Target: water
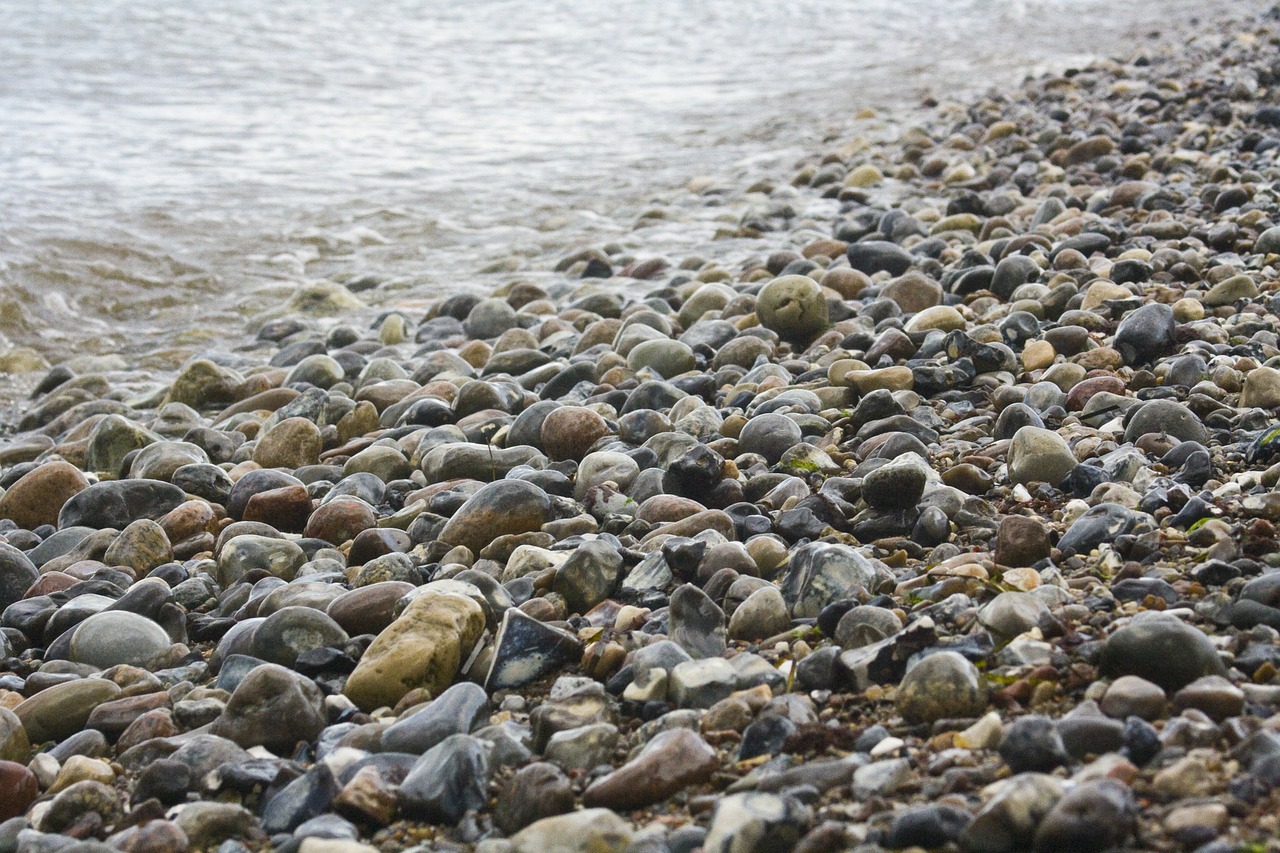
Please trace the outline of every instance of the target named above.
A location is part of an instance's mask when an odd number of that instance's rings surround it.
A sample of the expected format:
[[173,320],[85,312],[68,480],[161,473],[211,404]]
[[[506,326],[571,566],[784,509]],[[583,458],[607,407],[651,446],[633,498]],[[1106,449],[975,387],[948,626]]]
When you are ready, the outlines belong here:
[[[919,103],[921,95],[1014,82],[1031,66],[1065,64],[1097,53],[1130,52],[1152,6],[1139,0],[619,0],[468,0],[386,0],[370,4],[323,0],[231,0],[201,4],[146,0],[37,3],[0,0],[0,351],[30,346],[54,363],[73,355],[117,353],[144,369],[171,369],[194,352],[229,347],[304,281],[320,278],[381,283],[361,296],[373,306],[415,306],[444,291],[490,288],[514,275],[542,276],[568,247],[628,236],[637,214],[654,200],[678,203],[680,187],[695,175],[787,174],[788,161],[846,123],[858,108]],[[710,233],[693,227],[647,231],[650,250],[690,251]],[[1161,4],[1161,21],[1183,21],[1203,4],[1177,0]],[[0,398],[24,381],[0,376]]]

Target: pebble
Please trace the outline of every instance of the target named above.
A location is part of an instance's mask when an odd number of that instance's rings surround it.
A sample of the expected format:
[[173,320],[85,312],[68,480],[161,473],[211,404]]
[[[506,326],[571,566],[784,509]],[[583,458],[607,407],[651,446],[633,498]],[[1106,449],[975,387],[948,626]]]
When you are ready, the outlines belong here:
[[897,690],[897,710],[908,722],[914,724],[931,723],[943,718],[980,716],[987,705],[987,689],[984,677],[972,663],[956,652],[946,651],[928,655],[907,671]]

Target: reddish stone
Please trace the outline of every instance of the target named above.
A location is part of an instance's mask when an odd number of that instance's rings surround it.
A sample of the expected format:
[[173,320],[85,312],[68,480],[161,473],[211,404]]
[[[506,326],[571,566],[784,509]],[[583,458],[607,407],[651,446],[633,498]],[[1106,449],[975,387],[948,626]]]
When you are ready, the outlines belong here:
[[1072,388],[1067,395],[1067,408],[1072,411],[1081,411],[1092,396],[1098,393],[1106,392],[1123,395],[1125,391],[1125,383],[1116,376],[1103,375],[1083,380]]
[[256,521],[268,524],[283,532],[298,533],[305,529],[312,510],[312,502],[305,486],[297,485],[268,490],[254,494],[249,500],[242,515],[243,521]]
[[322,539],[336,545],[352,540],[361,532],[375,526],[376,518],[371,507],[359,499],[351,498],[339,498],[317,508],[311,515],[305,526],[304,536]]
[[47,595],[64,590],[79,582],[79,580],[63,572],[53,571],[41,575],[31,587],[24,593],[24,599],[43,595]]
[[116,744],[118,754],[122,754],[130,748],[153,738],[165,738],[177,736],[181,731],[174,722],[172,711],[162,708],[146,712],[135,719],[118,738]]
[[39,794],[39,786],[35,776],[28,768],[19,763],[0,760],[0,820],[6,820],[23,815]]
[[338,596],[326,607],[326,613],[351,636],[363,634],[378,634],[394,620],[394,610],[396,602],[415,588],[412,584],[400,581],[386,581],[355,589]]
[[85,728],[98,730],[109,738],[120,736],[139,718],[147,712],[162,708],[171,708],[172,704],[169,695],[163,691],[128,697],[103,703],[94,708],[85,724]]
[[348,554],[348,564],[352,566],[362,565],[375,558],[390,553],[405,553],[414,545],[406,532],[393,528],[374,528],[362,530],[355,538]]

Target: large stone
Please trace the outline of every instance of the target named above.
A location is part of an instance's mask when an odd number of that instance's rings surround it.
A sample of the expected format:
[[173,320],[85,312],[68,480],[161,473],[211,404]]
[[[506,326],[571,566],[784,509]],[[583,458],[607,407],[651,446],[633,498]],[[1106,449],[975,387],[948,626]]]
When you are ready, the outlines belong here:
[[133,570],[136,575],[142,576],[157,567],[173,559],[173,552],[168,537],[160,524],[149,519],[140,519],[129,524],[109,547],[103,557],[103,562],[110,566],[126,566]]
[[1227,676],[1226,668],[1213,644],[1204,633],[1172,616],[1153,615],[1135,619],[1109,636],[1102,650],[1100,668],[1102,674],[1111,677],[1134,674],[1168,690],[1177,690],[1204,676],[1212,675]]
[[94,484],[78,492],[63,505],[58,518],[58,528],[81,526],[98,529],[105,528],[123,529],[131,522],[140,518],[159,519],[185,501],[186,496],[182,489],[169,483],[152,480],[122,480]]
[[501,480],[482,487],[459,508],[440,533],[439,540],[450,546],[464,546],[476,554],[498,537],[536,531],[551,518],[551,503],[546,493],[536,485],[522,480]]
[[291,471],[317,462],[324,443],[319,428],[310,420],[300,417],[291,417],[280,421],[259,438],[253,454],[254,461],[265,468],[285,468]]
[[419,759],[400,787],[398,797],[401,811],[407,815],[434,823],[454,825],[469,811],[483,808],[487,800],[489,769],[487,743],[467,734],[453,734],[430,749]]
[[762,325],[787,340],[806,343],[826,329],[829,324],[828,307],[821,288],[813,278],[801,275],[785,275],[773,280],[762,289],[757,299],[757,315]]
[[485,628],[484,610],[473,600],[464,596],[428,590],[416,597],[398,618],[372,642],[346,683],[344,693],[363,710],[371,711],[381,706],[393,706],[410,690],[423,687],[433,695],[438,695],[448,688]]
[[294,542],[270,537],[247,534],[232,538],[223,547],[217,561],[216,580],[224,589],[235,583],[248,572],[259,569],[285,580],[292,580],[298,570],[306,561],[305,552]]
[[1010,481],[1015,484],[1026,484],[1034,482],[1044,482],[1056,486],[1071,473],[1078,461],[1063,438],[1051,430],[1026,425],[1015,433],[1008,450],[1008,469]]
[[24,552],[6,543],[0,543],[0,611],[23,598],[25,593],[36,581],[41,576],[37,568]]
[[27,473],[10,486],[0,497],[0,519],[10,519],[21,528],[29,530],[45,524],[56,525],[63,505],[72,497],[90,485],[81,470],[66,462],[54,461],[42,465]]
[[381,742],[384,751],[421,754],[434,747],[448,737],[455,734],[468,734],[487,720],[489,708],[487,695],[483,688],[471,682],[462,682],[449,688],[425,706],[391,725],[382,735]]
[[987,687],[984,678],[975,665],[956,652],[947,651],[932,654],[922,659],[906,673],[897,691],[897,707],[902,716],[911,724],[932,723],[943,718],[980,716],[987,706]]
[[1170,351],[1174,345],[1176,324],[1171,307],[1162,303],[1151,302],[1143,305],[1126,316],[1118,326],[1113,345],[1128,365],[1139,365],[1149,363]]
[[83,678],[46,688],[20,703],[13,710],[22,723],[31,742],[37,744],[52,740],[61,740],[81,730],[94,708],[103,703],[119,698],[123,690],[111,681],[99,678]]
[[536,680],[566,665],[579,661],[582,656],[582,643],[576,635],[553,625],[538,621],[517,608],[506,609],[495,641],[493,661],[485,682],[486,689],[490,691],[515,689]]
[[118,414],[109,414],[96,424],[89,437],[85,460],[85,470],[94,472],[113,478],[120,476],[124,459],[130,452],[141,449],[157,441],[162,440],[160,436]]
[[814,542],[795,549],[791,554],[787,571],[778,584],[795,618],[815,618],[823,607],[836,601],[856,596],[861,592],[875,592],[881,579],[892,579],[888,569],[878,562],[845,545]]
[[1209,444],[1209,432],[1202,422],[1184,405],[1173,400],[1163,399],[1155,399],[1143,404],[1134,411],[1125,428],[1125,441],[1134,442],[1143,436],[1152,433],[1168,435],[1181,441],[1195,441],[1201,444]]
[[322,693],[313,682],[281,666],[273,664],[262,664],[251,671],[236,687],[223,711],[211,728],[212,733],[228,739],[245,748],[261,745],[281,754],[289,754],[299,741],[312,741],[326,725]]
[[616,770],[591,784],[583,794],[583,804],[588,807],[600,806],[620,811],[629,811],[663,801],[686,787],[706,782],[720,765],[714,749],[698,734],[688,729],[676,728],[659,734],[646,744],[637,756]]
[[790,851],[808,828],[810,813],[797,799],[774,794],[753,792],[732,794],[721,798],[716,805],[708,833],[702,846],[704,853],[772,853],[776,851]]
[[631,843],[634,833],[628,824],[610,809],[594,808],[541,819],[520,830],[510,840],[516,853],[624,853]]
[[75,628],[71,638],[69,656],[71,660],[104,669],[123,664],[145,668],[168,650],[172,640],[160,625],[140,615],[126,611],[114,610],[92,614]]

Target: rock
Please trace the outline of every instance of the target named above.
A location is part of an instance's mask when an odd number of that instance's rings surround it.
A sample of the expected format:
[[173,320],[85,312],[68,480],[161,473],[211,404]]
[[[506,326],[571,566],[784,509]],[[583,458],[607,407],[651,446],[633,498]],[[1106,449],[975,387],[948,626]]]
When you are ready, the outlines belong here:
[[904,330],[909,333],[925,332],[932,330],[950,331],[964,329],[967,325],[962,315],[953,307],[946,305],[940,305],[924,309],[915,315],[904,325]]
[[346,682],[344,693],[361,708],[370,711],[380,706],[393,706],[410,690],[421,687],[436,695],[442,693],[453,680],[479,638],[485,626],[485,615],[479,604],[463,596],[426,590],[414,599],[399,617],[373,641]]
[[382,734],[381,743],[384,751],[423,754],[453,734],[468,734],[488,720],[489,706],[485,690],[478,685],[464,682],[450,687],[423,708],[395,722]]
[[862,488],[863,499],[871,506],[886,509],[905,509],[917,506],[923,492],[930,472],[929,465],[914,454],[908,453],[873,471],[864,478]]
[[1104,643],[1099,668],[1107,676],[1136,675],[1154,683],[1167,690],[1177,690],[1206,675],[1226,676],[1226,668],[1210,640],[1199,630],[1174,617],[1153,615],[1149,618],[1136,619],[1110,635]]
[[708,781],[719,765],[715,752],[698,734],[687,729],[674,729],[657,735],[644,746],[638,755],[616,770],[591,784],[583,794],[583,804],[588,807],[600,806],[620,811],[629,811],[663,801],[682,789]]
[[669,637],[695,659],[719,657],[726,649],[724,612],[699,588],[689,583],[677,588],[671,597],[669,608]]
[[161,440],[153,443],[143,448],[134,456],[128,472],[129,479],[146,479],[169,482],[177,470],[188,465],[209,463],[208,457],[204,450],[197,446],[186,442]]
[[888,848],[896,850],[911,847],[931,849],[940,848],[957,840],[972,820],[972,815],[963,809],[948,805],[925,805],[910,808],[896,815],[890,828],[885,843]]
[[1048,773],[1060,766],[1068,765],[1070,760],[1061,737],[1053,721],[1046,716],[1033,714],[1017,718],[1006,731],[998,747],[999,754],[1014,774],[1029,772]]
[[609,429],[603,417],[591,409],[575,406],[562,406],[546,414],[540,432],[540,446],[552,460],[581,460],[596,441],[609,433]]
[[536,485],[522,480],[500,480],[483,487],[463,504],[444,527],[439,536],[440,541],[452,547],[461,545],[477,553],[499,536],[536,531],[551,518],[551,505],[547,494]]
[[784,275],[773,280],[762,289],[757,299],[757,315],[762,325],[788,340],[806,343],[826,329],[829,323],[828,308],[821,289],[814,279],[801,275]]
[[922,659],[906,672],[897,690],[897,710],[911,724],[931,723],[943,718],[980,716],[985,710],[987,702],[987,688],[984,678],[974,665],[958,653],[947,651],[932,654]]
[[233,538],[224,545],[217,559],[216,579],[222,588],[228,588],[250,571],[263,570],[278,578],[288,581],[293,579],[297,571],[306,561],[306,554],[295,542],[270,537],[245,534]]
[[1119,504],[1111,503],[1101,503],[1091,508],[1075,521],[1059,541],[1058,548],[1065,553],[1074,553],[1087,554],[1103,543],[1113,541],[1119,536],[1129,532],[1137,522],[1137,515]]
[[1122,320],[1117,328],[1113,346],[1121,355],[1125,363],[1132,366],[1147,364],[1166,354],[1173,348],[1176,324],[1170,306],[1160,303],[1150,302],[1132,311]]
[[78,492],[63,505],[58,518],[58,527],[62,529],[82,526],[96,529],[107,528],[123,529],[131,522],[141,518],[158,519],[185,501],[185,493],[179,488],[169,483],[151,480],[121,480],[94,484]]
[[693,660],[677,664],[670,671],[668,679],[668,693],[671,700],[681,708],[708,708],[738,689],[738,674],[730,662],[720,657],[712,657],[701,660]]
[[1024,426],[1013,436],[1008,453],[1008,469],[1010,482],[1017,484],[1044,482],[1056,486],[1063,481],[1077,464],[1077,460],[1063,438],[1053,431],[1032,426]]
[[780,589],[791,608],[794,618],[814,618],[828,604],[855,596],[859,591],[874,592],[881,578],[888,578],[888,569],[848,546],[814,541],[791,551],[788,569],[779,582]]
[[301,417],[290,417],[282,420],[266,431],[258,440],[252,459],[264,468],[281,468],[291,470],[317,463],[324,444],[319,427],[308,419]]
[[1250,276],[1242,274],[1227,278],[1211,287],[1202,300],[1204,305],[1210,307],[1218,307],[1231,305],[1242,300],[1256,298],[1259,294],[1258,286]]
[[1146,679],[1131,675],[1126,675],[1118,678],[1108,686],[1100,702],[1100,708],[1106,715],[1119,719],[1135,716],[1148,721],[1159,719],[1162,715],[1167,701],[1164,690]]
[[122,690],[116,684],[101,678],[83,678],[48,687],[18,704],[13,711],[21,721],[31,742],[36,745],[51,740],[61,740],[81,730],[94,708],[103,703],[120,697]]
[[896,303],[904,314],[914,314],[940,304],[943,298],[943,289],[941,284],[922,274],[912,272],[904,275],[887,284],[881,291],[881,296]]
[[100,782],[86,780],[71,785],[53,798],[38,825],[43,832],[60,832],[73,826],[90,813],[96,814],[105,826],[110,827],[123,818],[123,809],[118,796],[113,788]]
[[738,438],[739,450],[743,453],[757,453],[764,457],[769,464],[776,464],[785,452],[800,442],[802,438],[802,431],[793,419],[781,414],[767,413],[751,418],[743,428]]
[[108,548],[103,557],[105,564],[113,566],[128,566],[138,576],[144,575],[153,569],[172,560],[173,552],[168,538],[164,530],[157,522],[146,519],[140,519],[129,524]]
[[498,797],[494,810],[494,821],[507,835],[513,835],[536,821],[572,812],[575,804],[575,797],[568,777],[555,765],[545,762],[535,762],[520,769],[507,783]]
[[251,653],[259,659],[290,668],[294,666],[300,654],[315,649],[326,648],[341,648],[349,639],[347,633],[331,618],[318,610],[305,606],[285,606],[271,614],[255,629]]
[[558,731],[551,735],[544,746],[543,753],[547,760],[569,772],[585,770],[609,763],[616,749],[619,736],[617,727],[606,721]]
[[123,611],[105,611],[91,615],[76,628],[71,638],[69,656],[71,660],[104,669],[123,664],[146,668],[169,649],[171,641],[165,630],[153,621],[137,614]]
[[321,539],[335,545],[341,545],[356,538],[361,533],[376,526],[377,519],[372,507],[363,500],[355,497],[340,497],[323,504],[312,513],[307,521],[303,532],[305,537]]
[[78,468],[66,462],[54,461],[40,465],[17,480],[0,496],[0,519],[10,519],[21,528],[31,530],[45,524],[56,525],[62,508],[68,500],[89,486],[89,482]]
[[1052,618],[1047,606],[1033,594],[1025,592],[1011,591],[999,594],[979,611],[979,621],[1000,639],[1008,640],[1034,628],[1047,626]]
[[1173,698],[1174,703],[1180,710],[1190,708],[1201,711],[1216,721],[1220,722],[1228,718],[1238,716],[1244,711],[1245,695],[1242,690],[1223,677],[1216,675],[1210,675],[1199,678],[1177,691]]
[[728,634],[730,639],[753,641],[766,639],[788,631],[792,626],[786,602],[781,593],[776,587],[771,585],[758,589],[749,595],[734,611],[729,621]]
[[1143,436],[1154,433],[1168,435],[1181,441],[1194,441],[1206,446],[1209,441],[1209,432],[1197,417],[1185,406],[1173,400],[1163,399],[1155,399],[1143,404],[1134,411],[1125,428],[1125,442],[1135,442]]
[[160,436],[117,414],[108,414],[96,424],[89,436],[84,465],[85,470],[105,475],[110,478],[121,476],[123,463],[128,454],[161,440]]
[[217,849],[223,842],[232,839],[251,838],[262,833],[255,815],[240,805],[215,802],[197,802],[183,805],[173,819],[189,840],[192,849],[199,850]]
[[[279,752],[292,750],[299,740],[312,741],[326,725],[323,703],[323,695],[313,682],[280,666],[268,663],[255,667],[236,687],[221,714],[211,728],[211,733],[224,737],[245,748],[262,745]],[[282,720],[290,721],[286,728],[279,725]]]
[[24,595],[40,576],[39,571],[26,554],[9,544],[0,544],[0,611],[23,599]]
[[696,361],[693,351],[688,345],[680,341],[659,338],[640,342],[627,353],[627,364],[630,369],[638,371],[646,368],[655,371],[664,378],[673,378],[694,369]]
[[12,761],[21,763],[27,760],[30,749],[30,741],[20,719],[7,707],[0,706],[0,760]]
[[490,692],[517,688],[543,677],[561,667],[580,660],[582,655],[582,643],[574,634],[551,625],[538,621],[517,608],[510,608],[504,614],[494,645],[494,659],[485,682],[485,689]]
[[235,400],[237,390],[244,382],[243,377],[231,370],[221,367],[208,359],[196,359],[185,364],[164,398],[164,404],[181,403],[197,409],[207,405],[231,403]]
[[774,851],[791,850],[807,829],[810,819],[808,809],[795,799],[768,793],[737,793],[723,797],[717,803],[703,847],[704,853],[770,853]]
[[886,270],[890,275],[899,276],[907,272],[913,262],[913,256],[892,242],[869,240],[850,244],[846,254],[852,268],[869,275]]
[[35,775],[26,767],[21,764],[7,760],[0,760],[0,820],[6,820],[23,815],[40,794],[40,788]]
[[430,749],[418,760],[400,787],[398,797],[401,812],[412,817],[451,826],[458,823],[469,810],[479,810],[486,804],[489,773],[488,750],[485,742],[465,734],[453,734]]
[[998,564],[1009,567],[1028,567],[1050,556],[1051,545],[1048,526],[1039,519],[1021,515],[1008,515],[1000,520],[996,540],[995,560]]
[[[1270,409],[1280,406],[1280,370],[1271,367],[1261,366],[1249,371],[1246,375],[1239,402],[1240,407],[1245,408],[1256,407]],[[3,517],[3,499],[0,497],[0,517]]]
[[960,841],[962,848],[973,853],[1011,853],[1028,850],[1033,842],[1037,827],[1062,796],[1063,786],[1061,781],[1051,776],[1035,773],[1024,773],[998,783],[996,793],[979,811],[962,834]]
[[610,596],[617,589],[623,565],[622,555],[603,541],[585,542],[574,550],[567,560],[557,570],[553,590],[562,596],[571,613],[583,614]]
[[610,809],[594,808],[541,819],[527,826],[510,838],[515,853],[625,853],[634,836],[630,826]]
[[1099,853],[1122,844],[1132,830],[1135,807],[1132,795],[1122,784],[1109,779],[1085,782],[1069,791],[1058,801],[1042,821],[1035,835],[1033,850],[1037,853],[1048,853],[1052,851],[1073,850],[1085,853]]
[[393,622],[396,603],[415,588],[411,583],[396,581],[386,581],[357,588],[344,593],[333,599],[324,610],[350,637],[362,634],[378,634]]

